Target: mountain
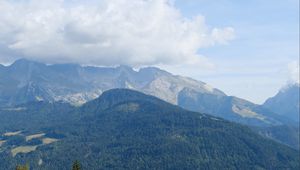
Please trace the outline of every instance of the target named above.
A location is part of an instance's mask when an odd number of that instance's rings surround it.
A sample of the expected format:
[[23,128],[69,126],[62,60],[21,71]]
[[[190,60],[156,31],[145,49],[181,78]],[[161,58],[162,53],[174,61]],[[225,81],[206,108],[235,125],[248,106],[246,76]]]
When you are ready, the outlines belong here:
[[80,105],[99,96],[103,91],[115,88],[130,88],[154,95],[174,104],[177,104],[177,95],[184,87],[188,87],[204,93],[219,95],[225,95],[224,93],[207,85],[206,83],[196,81],[189,78],[179,76],[175,76],[165,71],[152,67],[140,69],[139,71],[135,71],[131,68],[126,66],[120,66],[115,68],[101,67],[84,67],[74,64],[64,64],[48,65],[32,61],[21,59],[3,69],[0,69],[0,104],[9,104],[11,105],[25,103],[29,101],[45,100],[46,101],[65,101],[76,105]]
[[[267,108],[263,106],[254,104],[246,100],[242,99],[232,96],[218,96],[209,94],[205,94],[186,88],[180,92],[178,96],[178,105],[193,111],[201,112],[220,117],[229,120],[247,125],[257,132],[261,135],[292,147],[298,149],[299,149],[299,124],[298,122],[283,115],[273,113],[276,112],[275,111],[279,113],[280,109],[272,111]],[[285,105],[288,107],[288,104]]]
[[[260,136],[247,127],[205,114],[188,111],[154,97],[136,91],[125,89],[113,89],[105,92],[98,98],[87,103],[80,107],[74,107],[64,103],[49,103],[41,101],[14,107],[1,108],[0,133],[2,134],[0,150],[0,169],[13,169],[16,164],[30,163],[32,169],[70,169],[73,160],[78,160],[82,163],[83,169],[214,169],[299,169],[299,153],[295,150]],[[5,120],[10,120],[9,125]]]
[[232,96],[220,96],[202,93],[186,88],[180,92],[178,96],[178,105],[179,105],[190,110],[195,111],[209,113],[215,116],[222,117],[226,119],[248,125],[259,126],[279,125],[286,120],[281,117],[266,109],[258,105],[252,103],[246,100]]
[[300,93],[300,84],[296,83],[298,84],[292,84],[288,85],[280,90],[275,96],[268,99],[267,99],[263,105],[265,107],[276,113],[277,113],[285,117],[289,118],[298,122],[299,124],[299,119],[300,101],[299,97]]
[[[57,64],[49,65],[24,59],[16,60],[11,66],[3,66],[0,70],[0,106],[12,106],[34,101],[59,102],[66,102],[74,105],[79,106],[98,97],[104,91],[116,88],[126,88],[136,90],[162,99],[170,103],[178,105],[186,109],[193,111],[201,112],[213,115],[232,121],[244,124],[255,128],[255,130],[260,129],[259,133],[276,140],[289,145],[292,143],[300,143],[297,141],[285,141],[288,139],[295,139],[295,137],[282,138],[277,135],[272,135],[275,131],[268,131],[272,127],[284,127],[285,125],[296,124],[294,121],[263,107],[233,96],[228,96],[223,92],[203,82],[194,80],[189,78],[172,74],[158,68],[152,67],[141,68],[137,71],[128,66],[110,67],[103,67],[81,66],[77,64]],[[293,131],[286,134],[295,134]],[[262,131],[262,129],[257,127],[267,128]],[[298,149],[298,146],[292,146]],[[284,128],[292,130],[292,128]]]
[[[177,104],[187,109],[213,114],[223,118],[241,123],[253,125],[277,125],[282,124],[282,118],[271,112],[266,109],[263,109],[252,103],[235,97],[228,96],[223,92],[203,82],[197,81],[190,78],[174,75],[154,67],[143,68],[138,71],[126,66],[120,66],[115,68],[101,67],[84,67],[74,64],[62,64],[48,65],[32,61],[21,59],[11,65],[6,67],[0,71],[0,105],[12,105],[24,103],[31,101],[64,101],[76,105],[80,105],[97,97],[104,91],[115,88],[126,88],[133,89],[148,94],[153,95],[173,104]],[[217,109],[215,105],[222,107],[226,107],[226,112],[221,108]]]

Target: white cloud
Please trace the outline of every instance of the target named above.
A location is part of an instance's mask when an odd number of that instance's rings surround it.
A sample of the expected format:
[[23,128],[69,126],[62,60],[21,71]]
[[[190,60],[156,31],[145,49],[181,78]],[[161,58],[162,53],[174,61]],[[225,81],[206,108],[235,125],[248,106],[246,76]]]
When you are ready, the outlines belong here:
[[300,72],[299,71],[299,60],[297,61],[293,61],[288,64],[289,75],[290,79],[289,81],[294,82],[300,83],[299,78],[300,74],[299,76]]
[[166,65],[181,64],[203,64],[207,63],[207,59],[198,54],[199,49],[217,44],[225,44],[234,38],[234,32],[233,28],[211,28],[206,24],[204,16],[197,16],[191,19],[183,16],[178,9],[174,7],[172,1],[166,0],[101,0],[90,3],[83,1],[43,0],[14,1],[4,0],[0,0],[0,60],[13,60],[20,56],[32,59],[48,62],[75,62],[83,64],[108,65],[112,65],[125,64],[134,66],[145,65],[153,65],[162,64]]

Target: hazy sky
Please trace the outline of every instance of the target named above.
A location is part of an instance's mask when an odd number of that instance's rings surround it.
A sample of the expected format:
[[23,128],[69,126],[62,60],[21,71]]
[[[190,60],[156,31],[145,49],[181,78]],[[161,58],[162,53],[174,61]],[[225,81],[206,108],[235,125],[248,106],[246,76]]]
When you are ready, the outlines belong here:
[[51,63],[73,62],[88,65],[113,66],[123,64],[138,67],[151,65],[161,67],[174,73],[192,77],[199,80],[204,81],[224,91],[229,95],[235,95],[259,103],[276,93],[278,89],[290,81],[298,81],[299,67],[299,0],[251,0],[247,1],[229,0],[92,0],[88,1],[80,0],[0,0],[0,63],[9,63],[19,58],[26,58]]

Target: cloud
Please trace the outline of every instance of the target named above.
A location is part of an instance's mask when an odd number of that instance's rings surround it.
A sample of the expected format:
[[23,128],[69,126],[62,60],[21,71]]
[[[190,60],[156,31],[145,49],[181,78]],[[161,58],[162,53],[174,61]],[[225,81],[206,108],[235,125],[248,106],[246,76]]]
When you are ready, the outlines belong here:
[[299,60],[297,61],[293,61],[288,64],[289,78],[290,76],[289,80],[290,78],[289,82],[290,80],[293,84],[293,82],[300,83],[299,78],[300,74],[299,69]]
[[102,0],[89,2],[77,0],[70,1],[56,0],[34,0],[18,1],[0,0],[0,60],[12,60],[21,57],[52,63],[63,62],[74,62],[83,64],[106,65],[113,65],[124,64],[133,66],[162,64],[166,65],[189,64],[209,65],[206,58],[197,53],[202,48],[206,48],[218,44],[225,44],[234,38],[234,29],[230,27],[222,28],[214,28],[207,25],[203,16],[196,16],[193,18],[185,18],[178,9],[176,9],[171,0]]

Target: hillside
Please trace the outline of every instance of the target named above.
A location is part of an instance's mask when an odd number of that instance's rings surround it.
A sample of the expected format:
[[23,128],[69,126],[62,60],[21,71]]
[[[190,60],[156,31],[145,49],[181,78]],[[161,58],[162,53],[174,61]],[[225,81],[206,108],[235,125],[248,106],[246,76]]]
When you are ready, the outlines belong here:
[[[33,103],[28,106],[24,105],[18,108],[3,108],[1,112],[0,131],[3,135],[1,140],[6,142],[2,143],[0,154],[0,169],[11,169],[18,163],[29,162],[34,169],[68,169],[74,159],[79,159],[85,169],[134,169],[245,169],[299,169],[299,152],[264,138],[258,135],[248,128],[225,120],[204,114],[188,111],[163,101],[155,97],[146,95],[136,91],[121,89],[106,91],[98,98],[80,107],[75,107],[62,103],[58,104],[54,103],[47,104],[43,102]],[[10,124],[2,124],[8,117],[16,117]],[[19,121],[26,117],[21,126]]]

